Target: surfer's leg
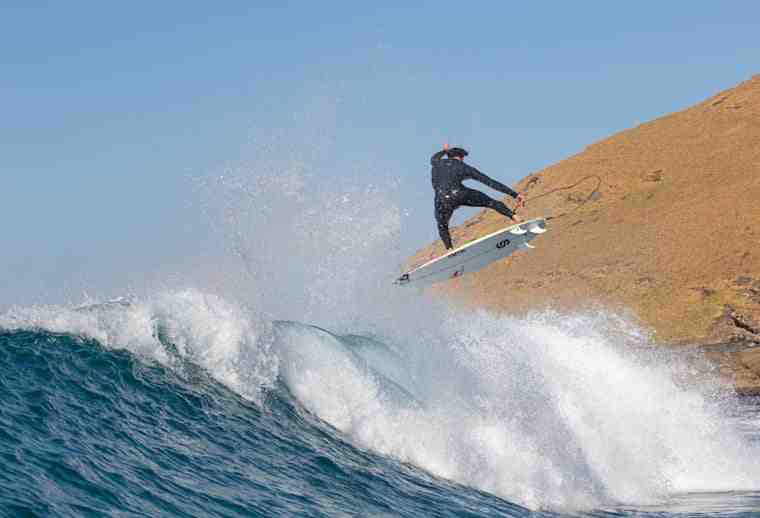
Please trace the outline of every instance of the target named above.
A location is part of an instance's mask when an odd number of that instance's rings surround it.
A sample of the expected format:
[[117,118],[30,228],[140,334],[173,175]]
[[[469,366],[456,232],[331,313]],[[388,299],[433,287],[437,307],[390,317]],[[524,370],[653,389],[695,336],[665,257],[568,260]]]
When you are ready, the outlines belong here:
[[467,189],[462,197],[460,201],[461,205],[476,207],[483,207],[492,209],[511,219],[515,219],[514,213],[502,202],[491,198],[482,192],[471,189]]
[[444,221],[438,220],[438,227],[439,235],[447,250],[451,250],[453,247],[453,245],[448,226],[448,221]]
[[443,202],[442,200],[436,199],[435,208],[435,218],[436,218],[439,235],[447,250],[453,249],[453,246],[449,230],[449,222],[453,212],[454,208]]

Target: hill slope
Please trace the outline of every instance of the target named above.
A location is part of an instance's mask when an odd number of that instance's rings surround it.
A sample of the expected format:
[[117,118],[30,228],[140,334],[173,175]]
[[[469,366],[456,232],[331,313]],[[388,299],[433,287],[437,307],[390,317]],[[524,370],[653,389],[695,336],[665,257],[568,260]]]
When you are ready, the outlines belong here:
[[[537,251],[519,254],[441,288],[477,305],[500,310],[519,311],[548,305],[573,309],[598,302],[629,309],[653,332],[655,340],[672,345],[716,344],[711,353],[728,371],[737,372],[737,387],[744,392],[760,391],[760,350],[751,350],[760,340],[760,74],[693,107],[638,126],[591,145],[582,152],[524,178],[517,186],[529,198],[523,217],[555,216],[549,223],[550,232],[536,240]],[[481,212],[453,232],[456,243],[462,243],[504,226],[504,218],[493,212]]]

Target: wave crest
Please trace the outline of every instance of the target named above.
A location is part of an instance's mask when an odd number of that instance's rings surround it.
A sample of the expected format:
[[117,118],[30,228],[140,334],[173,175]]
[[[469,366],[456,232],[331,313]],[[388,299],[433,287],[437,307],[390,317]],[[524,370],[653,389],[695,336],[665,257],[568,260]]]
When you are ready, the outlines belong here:
[[37,306],[26,308],[14,308],[0,317],[0,328],[8,331],[29,330],[40,330],[94,340],[108,349],[124,349],[144,359],[158,362],[170,368],[182,368],[183,362],[189,361],[205,369],[218,381],[244,397],[258,401],[264,388],[272,386],[277,374],[277,358],[270,353],[271,343],[270,326],[265,322],[255,319],[252,313],[215,295],[192,290],[174,292],[165,292],[146,299],[119,299],[103,303],[72,307],[66,306]]

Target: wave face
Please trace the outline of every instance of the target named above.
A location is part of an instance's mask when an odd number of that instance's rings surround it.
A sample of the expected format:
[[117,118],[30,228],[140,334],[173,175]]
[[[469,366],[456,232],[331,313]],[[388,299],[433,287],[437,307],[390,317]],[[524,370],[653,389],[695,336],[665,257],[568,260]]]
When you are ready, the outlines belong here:
[[[521,507],[435,477],[421,469],[352,444],[348,437],[318,418],[292,397],[289,387],[272,376],[272,367],[298,358],[270,353],[260,345],[271,340],[253,334],[221,300],[182,292],[169,298],[172,309],[185,308],[182,317],[167,312],[166,297],[152,304],[94,306],[81,309],[41,308],[4,318],[0,342],[0,454],[4,467],[0,476],[0,511],[8,516],[95,516],[119,513],[140,516],[481,516],[485,513],[520,512]],[[275,333],[312,332],[319,343],[333,340],[322,330],[280,322]],[[356,368],[379,381],[382,375],[355,355]],[[187,330],[208,325],[202,341],[185,341]],[[256,375],[241,375],[252,368]]]
[[71,516],[120,510],[146,515],[437,516],[527,515],[532,508],[547,511],[654,506],[685,493],[755,491],[760,480],[759,445],[728,416],[738,404],[716,385],[687,382],[690,367],[657,354],[630,324],[614,316],[538,313],[520,319],[414,303],[418,311],[399,311],[385,334],[337,334],[299,322],[259,320],[253,313],[218,296],[182,290],[145,299],[75,307],[48,306],[14,310],[0,317],[2,366],[0,380],[0,450],[5,466],[0,482],[3,507],[13,513]]

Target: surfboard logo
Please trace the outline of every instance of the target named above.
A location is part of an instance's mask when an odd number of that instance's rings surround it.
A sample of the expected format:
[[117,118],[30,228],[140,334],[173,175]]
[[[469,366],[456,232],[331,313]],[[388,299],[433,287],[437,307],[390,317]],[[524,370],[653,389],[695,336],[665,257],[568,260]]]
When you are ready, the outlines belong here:
[[506,239],[501,241],[496,244],[496,248],[500,249],[504,248],[510,244],[510,240]]

